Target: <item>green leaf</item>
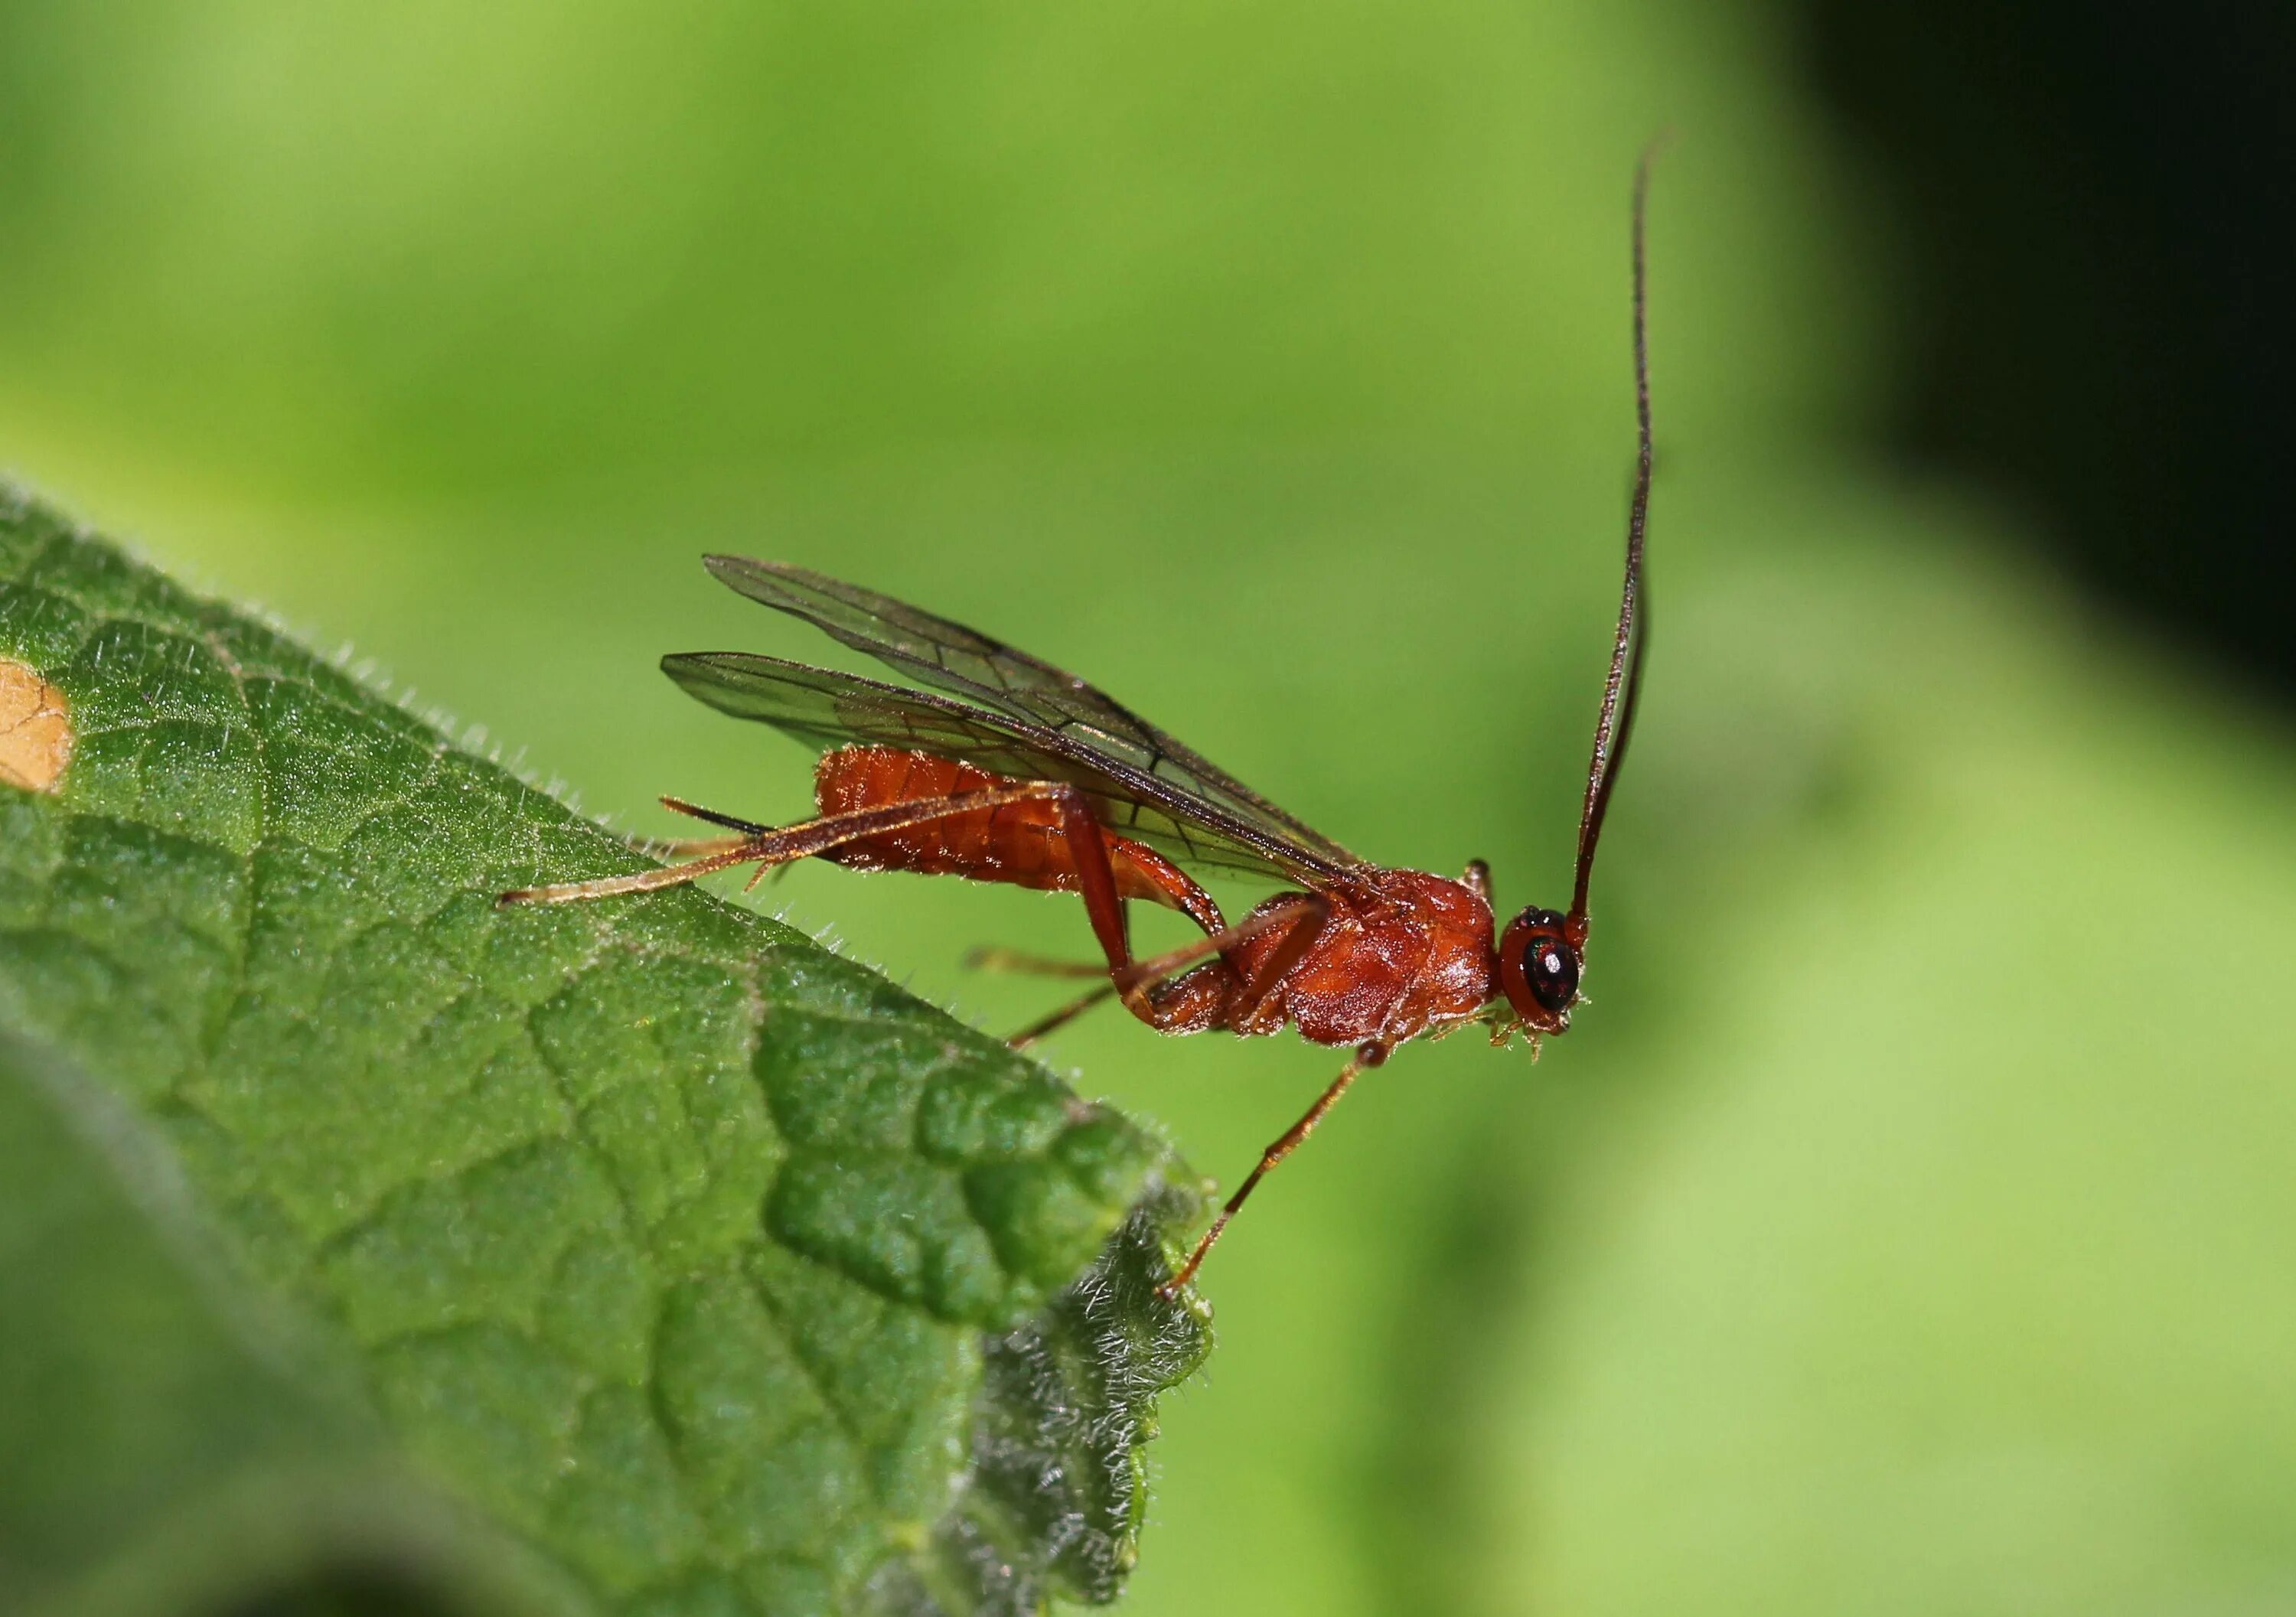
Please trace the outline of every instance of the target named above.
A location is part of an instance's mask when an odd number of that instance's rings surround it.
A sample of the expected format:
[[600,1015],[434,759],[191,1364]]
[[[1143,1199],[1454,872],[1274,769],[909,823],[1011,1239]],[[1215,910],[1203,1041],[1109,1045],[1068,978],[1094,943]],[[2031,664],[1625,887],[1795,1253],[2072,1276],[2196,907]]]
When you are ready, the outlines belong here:
[[0,1034],[0,1609],[162,1612],[266,1599],[282,1610],[332,1594],[394,1595],[408,1605],[541,1610],[546,1588],[511,1545],[486,1543],[392,1457],[387,1435],[342,1383],[298,1356],[314,1347],[234,1277],[153,1137],[128,1111],[54,1055]]
[[[615,903],[497,912],[498,890],[639,867],[628,849],[273,630],[184,591],[22,498],[0,497],[0,687],[46,726],[0,794],[0,1025],[47,1054],[12,1059],[0,1264],[11,1343],[0,1358],[0,1578],[8,1605],[102,1606],[147,1546],[231,1496],[388,1500],[365,1514],[446,1548],[417,1591],[513,1588],[537,1609],[682,1613],[1016,1610],[1113,1596],[1136,1552],[1155,1399],[1209,1349],[1201,1305],[1162,1302],[1152,1290],[1201,1206],[1189,1176],[1156,1140],[984,1038],[783,927],[689,888]],[[261,1535],[209,1534],[206,1593],[338,1560],[342,1540],[284,1512]],[[195,1591],[147,1580],[127,1610],[188,1610]],[[158,1447],[106,1449],[133,1425]]]

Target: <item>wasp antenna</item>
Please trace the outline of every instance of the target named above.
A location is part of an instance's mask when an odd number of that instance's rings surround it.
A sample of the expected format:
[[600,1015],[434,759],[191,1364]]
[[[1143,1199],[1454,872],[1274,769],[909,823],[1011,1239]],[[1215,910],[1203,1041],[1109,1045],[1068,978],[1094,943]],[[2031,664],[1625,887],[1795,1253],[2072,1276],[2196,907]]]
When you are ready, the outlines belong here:
[[1610,799],[1630,737],[1647,638],[1648,609],[1642,597],[1642,576],[1652,476],[1652,444],[1646,333],[1645,212],[1650,174],[1654,160],[1669,137],[1662,133],[1644,148],[1636,164],[1631,203],[1632,340],[1638,438],[1636,464],[1628,525],[1625,577],[1612,656],[1596,726],[1578,840],[1570,918],[1583,934],[1593,862]]

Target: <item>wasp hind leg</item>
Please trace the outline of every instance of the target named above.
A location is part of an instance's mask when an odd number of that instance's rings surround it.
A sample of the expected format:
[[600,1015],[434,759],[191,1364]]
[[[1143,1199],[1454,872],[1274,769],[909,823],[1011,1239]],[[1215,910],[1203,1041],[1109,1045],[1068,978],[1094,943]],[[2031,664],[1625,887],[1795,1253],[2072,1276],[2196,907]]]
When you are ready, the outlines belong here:
[[977,792],[876,806],[776,828],[763,826],[666,797],[662,801],[675,810],[727,827],[737,834],[698,844],[707,850],[684,863],[629,874],[514,890],[497,895],[497,907],[575,902],[655,891],[688,882],[715,872],[743,865],[758,866],[751,884],[775,867],[851,843],[939,819],[1022,801],[1056,799],[1074,790],[1045,783],[1023,783]]
[[1107,974],[1107,966],[1096,963],[1054,959],[995,946],[981,946],[968,951],[961,962],[964,969],[997,973],[1077,979],[1100,978]]
[[[1195,1031],[1195,1028],[1176,1027],[1158,1014],[1160,1007],[1151,996],[1152,989],[1209,956],[1278,927],[1293,931],[1228,1008],[1236,1014],[1258,1005],[1312,942],[1330,911],[1326,901],[1313,896],[1263,913],[1155,956],[1111,971],[1108,981],[1008,1038],[1007,1044],[1023,1050],[1086,1012],[1113,997],[1141,998],[1149,1024],[1165,1031]],[[1040,962],[1054,975],[1099,975],[1067,963]]]

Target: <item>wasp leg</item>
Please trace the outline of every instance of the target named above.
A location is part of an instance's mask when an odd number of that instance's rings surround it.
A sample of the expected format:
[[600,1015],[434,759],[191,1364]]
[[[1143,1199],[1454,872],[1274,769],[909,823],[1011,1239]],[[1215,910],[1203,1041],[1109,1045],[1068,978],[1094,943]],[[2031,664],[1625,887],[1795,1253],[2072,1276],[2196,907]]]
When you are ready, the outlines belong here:
[[1010,1037],[1006,1042],[1015,1049],[1025,1049],[1079,1015],[1111,998],[1141,993],[1208,956],[1278,927],[1292,926],[1296,930],[1245,988],[1242,1005],[1255,1006],[1306,950],[1328,913],[1328,903],[1311,896],[1293,904],[1273,909],[1162,954],[1111,973],[1109,981]]
[[1361,1071],[1383,1063],[1390,1047],[1374,1039],[1362,1046],[1332,1082],[1295,1124],[1265,1151],[1259,1163],[1226,1203],[1177,1274],[1158,1289],[1160,1296],[1168,1299],[1188,1285],[1199,1271],[1208,1253],[1261,1179],[1304,1142],[1348,1090]]
[[752,883],[775,867],[852,842],[946,817],[1028,800],[1061,800],[1076,789],[1051,783],[1024,783],[1010,786],[865,808],[779,828],[762,827],[666,798],[665,805],[713,822],[744,829],[739,837],[719,840],[715,850],[685,863],[633,874],[516,890],[497,895],[497,906],[571,902],[658,890],[690,882],[718,870],[748,864],[759,866]]

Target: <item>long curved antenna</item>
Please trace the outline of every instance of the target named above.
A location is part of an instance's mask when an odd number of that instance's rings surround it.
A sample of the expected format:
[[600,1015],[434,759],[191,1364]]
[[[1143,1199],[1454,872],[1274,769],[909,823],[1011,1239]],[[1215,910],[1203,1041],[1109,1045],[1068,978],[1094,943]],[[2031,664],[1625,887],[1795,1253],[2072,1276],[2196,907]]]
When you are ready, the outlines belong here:
[[1633,348],[1638,430],[1638,456],[1628,529],[1626,571],[1613,652],[1595,731],[1578,840],[1570,920],[1583,934],[1592,867],[1609,800],[1630,738],[1647,637],[1647,610],[1642,600],[1642,575],[1652,463],[1652,441],[1646,344],[1644,220],[1652,162],[1666,138],[1663,135],[1645,147],[1637,163],[1633,188],[1631,229]]

